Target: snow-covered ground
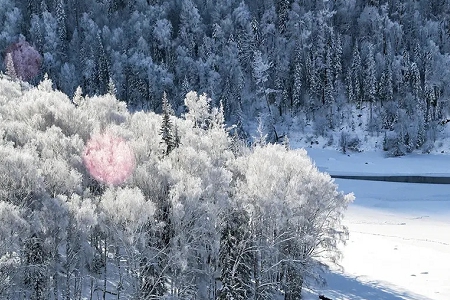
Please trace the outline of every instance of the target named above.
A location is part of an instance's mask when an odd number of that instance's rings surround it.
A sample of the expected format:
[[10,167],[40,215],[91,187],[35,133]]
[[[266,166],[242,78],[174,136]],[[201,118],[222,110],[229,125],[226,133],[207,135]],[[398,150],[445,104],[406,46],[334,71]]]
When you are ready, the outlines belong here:
[[307,148],[308,155],[313,158],[317,167],[322,171],[326,172],[333,175],[360,175],[413,175],[446,176],[450,177],[450,155],[440,154],[411,154],[399,157],[386,157],[385,152],[381,151],[366,151],[358,153],[352,152],[345,154],[338,151],[327,149]]
[[[354,192],[356,199],[349,207],[344,220],[350,231],[350,237],[347,245],[342,248],[344,257],[341,263],[343,270],[334,269],[327,276],[328,286],[324,288],[316,288],[305,295],[307,299],[317,299],[317,294],[323,294],[333,299],[375,299],[450,299],[450,185],[379,182],[337,179],[335,181],[344,192]],[[331,174],[373,174],[386,175],[397,174],[424,175],[428,174],[450,176],[450,155],[413,155],[397,158],[385,158],[383,152],[374,152],[352,153],[348,156],[333,150],[319,149],[307,149],[308,153],[320,169]]]

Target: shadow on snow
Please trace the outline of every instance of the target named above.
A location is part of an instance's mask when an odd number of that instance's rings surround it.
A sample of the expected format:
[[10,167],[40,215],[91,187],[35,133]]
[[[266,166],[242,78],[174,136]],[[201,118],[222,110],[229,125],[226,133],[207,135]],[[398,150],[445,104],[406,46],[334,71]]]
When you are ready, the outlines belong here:
[[349,277],[342,274],[336,273],[330,271],[325,276],[328,284],[322,288],[315,288],[309,289],[304,292],[304,299],[318,299],[318,295],[324,295],[334,300],[342,299],[361,300],[402,300],[406,299],[427,300],[428,298],[405,291],[397,290],[383,286],[376,282],[362,282],[355,278]]

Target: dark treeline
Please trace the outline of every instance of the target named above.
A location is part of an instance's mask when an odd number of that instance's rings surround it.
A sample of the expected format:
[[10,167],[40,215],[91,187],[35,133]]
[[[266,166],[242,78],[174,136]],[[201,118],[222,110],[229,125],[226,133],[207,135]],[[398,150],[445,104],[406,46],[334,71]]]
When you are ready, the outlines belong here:
[[[417,149],[429,150],[448,111],[450,28],[450,1],[406,0],[369,1],[353,0],[320,1],[288,0],[236,1],[186,0],[181,1],[141,0],[130,1],[116,0],[62,0],[24,1],[1,1],[0,22],[0,51],[22,35],[40,51],[44,58],[42,74],[47,73],[58,89],[72,96],[78,85],[88,95],[107,93],[110,81],[115,84],[118,98],[127,102],[133,108],[161,111],[161,100],[164,90],[177,113],[183,112],[183,98],[190,89],[207,94],[217,103],[223,101],[226,120],[240,124],[245,116],[266,116],[265,120],[273,125],[289,114],[313,123],[316,135],[326,135],[331,129],[344,130],[342,138],[344,146],[357,128],[362,126],[368,133],[385,134],[385,149],[396,155]],[[275,139],[281,134],[274,131],[268,137]]]

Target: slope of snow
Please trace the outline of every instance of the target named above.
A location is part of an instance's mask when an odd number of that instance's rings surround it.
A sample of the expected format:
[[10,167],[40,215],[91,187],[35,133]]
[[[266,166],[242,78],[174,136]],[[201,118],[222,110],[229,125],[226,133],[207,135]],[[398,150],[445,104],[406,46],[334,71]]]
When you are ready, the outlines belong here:
[[[336,179],[335,181],[344,192],[354,192],[356,199],[347,211],[344,222],[349,227],[350,235],[347,245],[342,247],[344,257],[341,262],[342,270],[334,267],[327,276],[328,286],[324,288],[315,288],[305,293],[306,299],[317,299],[317,294],[323,294],[333,299],[419,299],[450,299],[450,185],[399,183]],[[374,152],[352,153],[348,156],[332,150],[314,149],[307,149],[309,154],[320,169],[332,174],[375,174],[390,175],[394,174],[425,175],[431,174],[435,175],[450,176],[450,157],[445,155],[411,155],[399,158],[385,158],[382,152]]]

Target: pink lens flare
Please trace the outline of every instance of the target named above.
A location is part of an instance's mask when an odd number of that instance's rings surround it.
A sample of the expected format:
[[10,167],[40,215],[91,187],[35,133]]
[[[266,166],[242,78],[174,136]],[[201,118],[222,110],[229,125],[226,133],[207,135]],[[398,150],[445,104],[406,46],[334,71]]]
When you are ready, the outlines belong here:
[[93,135],[87,143],[83,156],[83,160],[86,167],[92,177],[101,182],[111,185],[119,185],[129,178],[135,167],[135,158],[133,150],[125,140],[106,132],[106,133]]

